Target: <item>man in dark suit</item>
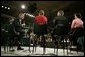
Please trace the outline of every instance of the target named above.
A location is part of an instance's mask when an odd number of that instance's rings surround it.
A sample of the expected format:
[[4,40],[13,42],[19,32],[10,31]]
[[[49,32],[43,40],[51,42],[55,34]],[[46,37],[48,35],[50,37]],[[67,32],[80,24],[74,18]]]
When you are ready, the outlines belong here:
[[23,21],[24,19],[25,14],[24,13],[20,13],[18,17],[19,18],[17,18],[13,21],[14,31],[17,38],[17,50],[24,50],[20,47],[21,41],[20,43],[22,36],[23,38],[23,33],[24,33],[22,29],[23,29],[22,23],[22,19]]
[[15,32],[14,34],[14,28],[13,24],[14,18],[11,18],[11,20],[9,20],[9,24],[7,29],[8,31],[8,36],[9,38],[8,39],[9,43],[8,43],[10,47],[10,51],[14,51],[13,47],[15,40],[14,42],[15,37],[14,39]]
[[61,41],[63,40],[63,36],[68,32],[67,28],[68,22],[67,18],[64,16],[64,12],[61,10],[60,9],[57,13],[57,15],[54,19],[53,21],[54,25],[53,35],[56,35],[61,36],[60,42]]
[[[55,48],[57,44],[57,54],[58,52],[58,44],[61,44],[61,41],[63,41],[63,52],[64,50],[64,37],[67,33],[68,32],[67,28],[68,22],[67,18],[64,16],[64,12],[61,10],[60,9],[57,13],[57,15],[54,19],[53,21],[54,25],[54,28],[52,33],[51,33],[53,41],[54,41],[54,48]],[[59,37],[58,38],[58,36],[59,36]],[[55,50],[54,51],[55,53]]]

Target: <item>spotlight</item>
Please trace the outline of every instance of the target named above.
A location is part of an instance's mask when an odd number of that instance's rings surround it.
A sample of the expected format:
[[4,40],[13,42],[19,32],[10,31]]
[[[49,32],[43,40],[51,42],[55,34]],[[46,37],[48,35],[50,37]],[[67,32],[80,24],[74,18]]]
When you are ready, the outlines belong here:
[[10,10],[9,6],[8,9],[9,10]]
[[24,9],[25,9],[25,5],[21,5],[21,8]]
[[4,7],[3,5],[2,8]]
[[5,9],[7,8],[6,6]]

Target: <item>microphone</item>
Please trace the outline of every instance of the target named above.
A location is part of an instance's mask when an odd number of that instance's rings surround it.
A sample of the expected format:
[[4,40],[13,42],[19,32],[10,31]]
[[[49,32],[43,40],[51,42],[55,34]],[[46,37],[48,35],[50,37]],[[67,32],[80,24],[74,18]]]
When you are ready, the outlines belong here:
[[27,13],[23,13],[26,15],[30,17],[35,18],[35,16]]

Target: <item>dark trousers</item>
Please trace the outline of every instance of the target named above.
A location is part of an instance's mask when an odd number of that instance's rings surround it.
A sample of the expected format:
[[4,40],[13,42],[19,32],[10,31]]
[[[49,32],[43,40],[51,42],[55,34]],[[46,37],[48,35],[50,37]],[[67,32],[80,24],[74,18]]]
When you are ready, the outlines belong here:
[[72,39],[75,46],[77,43],[78,38],[83,36],[84,34],[84,29],[80,27],[75,29],[74,30],[73,36]]
[[[77,41],[79,48],[84,50],[84,36],[80,37],[79,37]],[[80,46],[81,46],[81,47],[80,48]]]
[[15,44],[17,44],[17,48],[21,48],[21,39],[23,38],[24,34],[24,32],[22,31],[18,32],[21,34],[15,36],[18,38],[16,39],[17,43]]
[[14,48],[13,47],[15,44],[15,36],[11,34],[9,36],[9,44],[10,48]]

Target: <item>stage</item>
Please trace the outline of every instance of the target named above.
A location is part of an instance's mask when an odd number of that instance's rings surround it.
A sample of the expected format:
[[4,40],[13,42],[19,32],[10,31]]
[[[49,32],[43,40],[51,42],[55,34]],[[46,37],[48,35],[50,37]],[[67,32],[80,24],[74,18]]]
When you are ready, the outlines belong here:
[[[17,50],[16,46],[15,48],[14,46],[15,51],[10,51],[6,52],[8,51],[5,52],[3,47],[1,45],[1,56],[84,56],[84,52],[78,52],[78,55],[76,51],[71,51],[71,53],[69,49],[68,51],[68,55],[67,52],[66,48],[63,53],[63,49],[59,49],[58,48],[58,53],[57,55],[56,51],[55,52],[54,54],[54,49],[55,48],[46,48],[46,51],[44,55],[43,53],[43,47],[38,46],[36,49],[36,53],[35,50],[33,53],[32,50],[33,52],[33,47],[30,47],[30,51],[32,52],[29,52],[29,47],[25,47],[23,46],[21,47],[25,49],[23,50]],[[57,50],[56,48],[55,50],[56,50]]]

